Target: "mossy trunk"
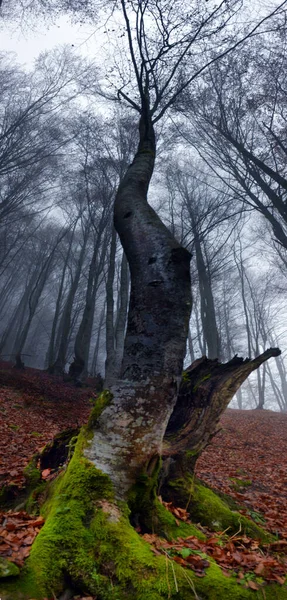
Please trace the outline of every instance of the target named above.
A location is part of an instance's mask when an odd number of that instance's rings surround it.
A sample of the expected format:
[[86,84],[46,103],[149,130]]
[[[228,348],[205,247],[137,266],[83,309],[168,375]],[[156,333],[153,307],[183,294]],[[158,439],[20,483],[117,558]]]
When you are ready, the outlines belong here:
[[[227,578],[211,558],[204,577],[198,578],[192,570],[186,570],[176,563],[166,554],[159,555],[153,552],[150,546],[136,531],[130,522],[130,509],[128,504],[116,499],[113,485],[109,477],[94,467],[84,455],[91,436],[89,428],[84,428],[80,433],[73,456],[67,468],[52,485],[49,498],[41,509],[47,521],[33,544],[30,556],[20,577],[0,582],[1,600],[27,600],[33,598],[40,600],[47,597],[56,597],[61,599],[79,594],[95,596],[99,600],[189,600],[197,595],[202,600],[254,600],[257,596],[253,591],[242,588],[234,578]],[[185,523],[178,525],[173,516],[158,501],[155,505],[158,532],[170,539],[194,535],[203,540],[204,535],[192,525]],[[263,587],[266,600],[282,600],[287,597],[284,586],[271,585]],[[107,399],[105,395],[96,407],[100,411]]]

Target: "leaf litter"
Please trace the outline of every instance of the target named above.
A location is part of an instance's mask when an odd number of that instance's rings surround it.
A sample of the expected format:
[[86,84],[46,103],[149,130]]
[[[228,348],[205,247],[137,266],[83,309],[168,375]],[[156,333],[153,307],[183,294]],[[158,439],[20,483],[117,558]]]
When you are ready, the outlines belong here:
[[[226,576],[235,576],[240,584],[256,591],[267,582],[276,582],[283,585],[287,571],[287,415],[268,411],[243,411],[228,409],[221,418],[221,430],[197,462],[196,475],[216,490],[229,494],[243,507],[240,511],[271,532],[277,534],[277,542],[264,546],[245,535],[228,536],[226,532],[213,532],[203,528],[207,540],[199,540],[194,536],[169,542],[150,533],[142,536],[150,544],[154,554],[164,554],[169,559],[193,571],[199,577],[204,576],[211,559],[217,562]],[[96,398],[92,388],[78,388],[35,368],[19,372],[6,363],[1,363],[0,398],[1,431],[0,444],[0,486],[12,485],[21,490],[25,485],[24,469],[34,455],[38,452],[59,433],[67,428],[78,427],[86,422],[91,409],[91,399]],[[16,511],[0,512],[0,556],[4,557],[21,567],[29,554],[31,546],[44,521],[41,517],[34,517],[22,510]],[[168,503],[163,503],[174,515],[178,523],[190,520],[187,511]],[[42,480],[51,480],[56,474],[50,469],[44,469],[41,474]],[[77,596],[77,600],[93,600],[92,597]]]

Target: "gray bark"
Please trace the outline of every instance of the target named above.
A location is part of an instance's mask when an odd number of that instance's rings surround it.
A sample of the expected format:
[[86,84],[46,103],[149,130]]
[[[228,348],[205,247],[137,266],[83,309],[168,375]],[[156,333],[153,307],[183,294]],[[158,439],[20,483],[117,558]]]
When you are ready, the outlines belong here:
[[71,252],[73,242],[74,238],[74,234],[78,218],[75,223],[72,231],[67,253],[63,266],[61,279],[57,297],[56,305],[55,310],[50,338],[47,354],[47,363],[49,371],[53,371],[53,366],[55,358],[55,354],[56,350],[55,344],[56,332],[58,324],[63,294],[63,290],[66,277],[66,273]]
[[105,387],[109,387],[113,383],[115,376],[115,341],[114,318],[114,282],[115,270],[116,248],[116,238],[117,236],[115,228],[113,226],[111,240],[109,262],[106,287],[106,350],[105,373]]
[[163,454],[167,462],[164,471],[166,475],[166,484],[164,484],[164,497],[170,500],[175,501],[173,482],[189,475],[193,475],[196,462],[199,456],[215,434],[220,430],[219,423],[220,418],[233,396],[248,377],[250,373],[257,369],[271,357],[279,356],[280,352],[279,348],[271,348],[252,360],[248,359],[244,360],[236,356],[226,364],[222,364],[215,360],[211,361],[204,357],[194,362],[186,371],[188,377],[182,383],[177,403],[169,421],[164,441]]
[[79,257],[77,263],[74,275],[72,278],[71,284],[61,318],[59,328],[60,340],[59,340],[57,356],[55,363],[52,368],[53,372],[62,374],[64,372],[67,358],[67,354],[71,327],[71,319],[75,295],[78,288],[80,278],[84,261],[90,229],[89,225],[85,227],[83,241]]
[[195,227],[193,231],[194,235],[194,243],[198,276],[200,296],[201,316],[203,333],[207,347],[207,355],[209,359],[220,358],[220,341],[217,327],[215,309],[213,295],[209,275],[207,271],[201,247],[199,235]]
[[190,277],[190,255],[174,238],[147,202],[147,193],[154,166],[155,156],[155,139],[146,99],[140,123],[140,139],[137,153],[118,189],[115,204],[115,225],[128,260],[131,274],[131,291],[121,379],[112,388],[113,398],[94,426],[94,436],[85,454],[96,466],[111,477],[119,496],[125,497],[128,490],[147,466],[160,453],[166,426],[176,401],[185,352],[191,306]]
[[116,344],[115,363],[116,372],[118,376],[121,371],[122,359],[123,359],[124,345],[125,334],[127,319],[128,304],[129,294],[129,273],[128,264],[125,253],[123,252],[121,267],[120,281],[119,300],[118,313],[117,311],[116,323],[115,340]]
[[74,379],[78,381],[79,377],[83,377],[87,374],[88,368],[89,355],[95,308],[96,296],[100,281],[100,276],[102,275],[106,257],[107,245],[107,235],[102,239],[103,232],[105,228],[105,218],[102,214],[102,222],[97,235],[89,270],[84,309],[76,337],[74,348],[74,360],[70,366],[69,373]]

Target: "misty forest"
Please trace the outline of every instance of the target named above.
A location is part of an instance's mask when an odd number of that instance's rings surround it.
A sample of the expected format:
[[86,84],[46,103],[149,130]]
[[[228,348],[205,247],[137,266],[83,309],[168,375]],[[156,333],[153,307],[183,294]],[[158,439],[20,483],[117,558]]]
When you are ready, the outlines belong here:
[[[251,3],[244,0],[21,0],[0,0],[0,596],[0,600],[282,600],[287,599],[287,332],[286,328],[287,256],[287,1],[274,0]],[[16,39],[28,39],[45,30],[56,31],[54,48],[37,52],[31,62],[18,52]],[[15,36],[15,53],[4,47],[5,32]],[[71,43],[61,45],[61,27],[70,27]],[[72,32],[81,30],[81,44]]]

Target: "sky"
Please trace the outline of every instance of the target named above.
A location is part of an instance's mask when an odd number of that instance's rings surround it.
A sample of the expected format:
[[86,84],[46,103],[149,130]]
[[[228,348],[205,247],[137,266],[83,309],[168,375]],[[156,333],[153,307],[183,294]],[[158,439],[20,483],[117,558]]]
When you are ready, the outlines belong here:
[[81,53],[92,56],[97,47],[96,38],[98,38],[96,26],[72,24],[67,17],[61,16],[55,24],[49,26],[42,24],[33,29],[22,30],[18,24],[4,23],[0,29],[0,52],[11,52],[15,53],[17,57],[17,61],[28,68],[32,67],[34,61],[41,52],[50,50],[59,45],[67,45],[74,48],[77,53]]

